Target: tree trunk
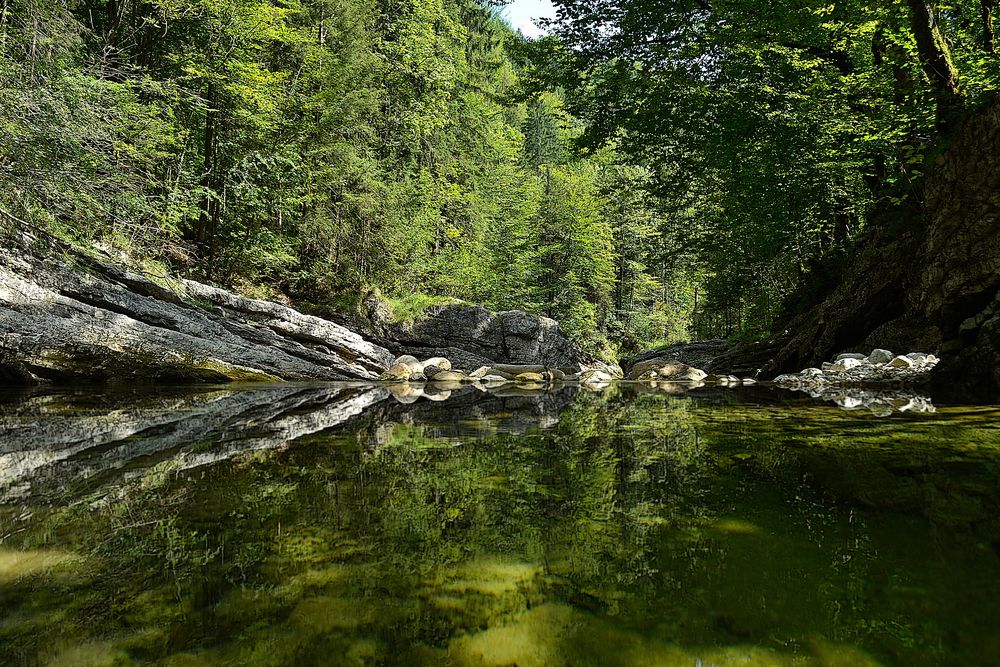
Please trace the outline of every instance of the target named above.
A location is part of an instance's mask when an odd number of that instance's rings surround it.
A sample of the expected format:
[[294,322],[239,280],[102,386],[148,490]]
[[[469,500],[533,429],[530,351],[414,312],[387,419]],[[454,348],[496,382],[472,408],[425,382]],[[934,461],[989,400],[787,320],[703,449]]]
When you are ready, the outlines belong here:
[[982,10],[982,20],[984,36],[984,47],[987,53],[991,54],[995,54],[996,50],[995,43],[995,34],[993,18],[993,13],[996,6],[997,0],[981,0]]
[[208,106],[206,113],[204,135],[203,173],[200,184],[205,191],[200,206],[200,215],[192,238],[200,247],[205,244],[207,231],[212,218],[212,207],[215,163],[217,111],[215,101],[215,89],[214,84],[209,84],[206,97]]
[[937,100],[938,124],[943,127],[947,125],[950,118],[962,103],[962,94],[959,83],[958,73],[952,61],[949,47],[940,30],[931,7],[925,0],[906,0],[910,10],[911,28],[915,38],[922,67],[934,90]]

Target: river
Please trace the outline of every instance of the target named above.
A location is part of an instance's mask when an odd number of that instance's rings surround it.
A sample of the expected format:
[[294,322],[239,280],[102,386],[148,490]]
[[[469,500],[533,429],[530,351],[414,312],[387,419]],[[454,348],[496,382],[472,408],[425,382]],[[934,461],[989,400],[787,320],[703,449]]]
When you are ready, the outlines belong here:
[[459,391],[430,395],[362,384],[306,384],[14,393],[0,395],[0,663],[7,665],[454,665],[458,666],[867,665],[998,664],[1000,650],[1000,407],[938,404],[933,411],[911,411],[920,401],[829,401],[763,388],[697,389],[624,383],[593,391],[572,387],[546,393]]

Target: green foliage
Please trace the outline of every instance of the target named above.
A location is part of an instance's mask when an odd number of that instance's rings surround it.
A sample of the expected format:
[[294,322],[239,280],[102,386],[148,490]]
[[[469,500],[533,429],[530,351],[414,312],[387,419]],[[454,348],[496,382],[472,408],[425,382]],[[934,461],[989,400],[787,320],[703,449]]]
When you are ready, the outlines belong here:
[[78,243],[101,243],[222,284],[258,286],[321,310],[347,302],[371,287],[400,300],[421,294],[481,303],[493,309],[519,308],[561,319],[571,336],[593,348],[628,350],[696,335],[758,337],[769,333],[786,297],[827,259],[842,257],[876,206],[913,196],[926,174],[933,139],[966,107],[996,91],[1000,78],[991,24],[974,0],[936,4],[929,20],[920,3],[808,3],[766,11],[748,0],[707,3],[665,3],[658,0],[560,0],[554,36],[528,43],[503,22],[492,3],[475,0],[74,0],[64,3],[5,0],[0,25],[0,207]]
[[[596,348],[606,348],[605,334],[632,326],[613,315],[616,252],[644,253],[638,245],[617,246],[612,231],[617,215],[650,218],[649,201],[638,196],[607,205],[608,175],[620,168],[613,151],[594,157],[576,156],[571,143],[584,129],[553,92],[523,95],[521,40],[488,5],[471,0],[381,0],[372,4],[355,0],[81,0],[57,5],[31,0],[5,2],[0,58],[0,160],[0,203],[12,213],[83,243],[95,242],[260,295],[288,295],[317,312],[356,301],[356,294],[373,287],[395,300],[398,318],[414,318],[429,304],[458,298],[498,309],[520,308],[561,318],[572,335]],[[646,281],[642,307],[655,311],[655,287],[640,261],[630,256],[629,281]]]
[[[758,336],[769,332],[785,295],[807,277],[816,261],[841,254],[864,229],[874,207],[919,193],[929,146],[954,123],[965,102],[989,96],[999,88],[1000,62],[990,41],[994,26],[979,2],[808,2],[765,9],[750,0],[675,3],[658,0],[556,0],[558,18],[549,25],[555,35],[529,46],[526,79],[538,88],[557,87],[566,91],[568,109],[586,123],[581,145],[592,148],[611,144],[627,159],[650,169],[664,226],[658,231],[672,253],[688,254],[696,263],[679,271],[704,288],[692,325],[700,335]],[[929,5],[931,20],[918,20]],[[957,90],[949,71],[957,70]]]

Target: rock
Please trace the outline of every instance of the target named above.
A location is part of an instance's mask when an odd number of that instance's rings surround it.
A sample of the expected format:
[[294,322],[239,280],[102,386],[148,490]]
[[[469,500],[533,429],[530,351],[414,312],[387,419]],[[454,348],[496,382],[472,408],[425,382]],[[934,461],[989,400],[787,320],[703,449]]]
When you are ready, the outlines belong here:
[[600,384],[612,382],[615,378],[605,371],[594,369],[581,372],[578,379],[581,384]]
[[[720,339],[677,344],[667,347],[644,352],[632,357],[621,359],[621,367],[625,369],[627,377],[634,378],[632,371],[634,365],[646,361],[657,359],[679,362],[695,368],[709,368],[713,366],[714,360],[731,348],[731,344],[724,340]],[[727,374],[731,369],[726,369]]]
[[[152,380],[182,382],[376,379],[392,362],[392,353],[338,324],[299,312],[282,304],[246,298],[225,290],[187,280],[177,280],[167,288],[143,276],[79,253],[52,240],[47,252],[22,234],[12,233],[0,226],[0,331],[12,335],[0,336],[0,377],[9,382],[84,382]],[[78,266],[65,262],[68,254]]]
[[523,373],[532,373],[543,374],[548,370],[547,367],[541,365],[519,364],[495,364],[489,368],[490,374],[502,376],[508,379],[513,379],[517,376]]
[[403,382],[408,381],[411,377],[411,372],[410,367],[403,363],[396,363],[391,366],[379,376],[380,380],[395,382]]
[[393,366],[404,365],[409,369],[411,377],[422,377],[424,365],[415,357],[411,355],[402,355],[393,361]]
[[452,370],[453,368],[451,362],[447,358],[441,357],[433,357],[423,362],[422,367],[432,365],[442,370]]
[[879,348],[872,351],[868,357],[869,363],[876,364],[887,364],[896,356],[889,350]]
[[499,385],[508,383],[510,380],[502,376],[490,374],[482,377],[481,380],[484,383],[488,385]]
[[901,369],[908,369],[914,367],[914,362],[909,358],[905,356],[897,356],[890,361],[888,365],[894,368]]
[[490,367],[486,366],[482,366],[474,370],[471,374],[470,372],[470,377],[477,378],[484,378],[490,374]]
[[914,366],[920,366],[925,364],[927,360],[927,355],[922,353],[907,353],[906,357],[912,361]]
[[438,384],[450,382],[455,382],[459,383],[471,381],[471,378],[463,373],[457,371],[447,370],[439,370],[429,378],[431,382]]
[[859,353],[843,353],[836,356],[834,362],[839,361],[847,359],[852,359],[860,361],[867,359],[866,355]]
[[707,373],[679,362],[658,358],[654,358],[634,364],[631,369],[630,375],[631,379],[657,379],[676,381],[701,381],[707,377]]
[[434,365],[426,365],[423,370],[423,377],[429,380],[433,379],[435,375],[447,369],[440,368]]
[[514,380],[519,383],[541,383],[546,381],[546,377],[542,373],[528,372],[527,372],[516,375]]
[[[830,369],[830,372],[840,374],[863,365],[862,361],[854,357],[847,357],[842,359],[839,359],[833,363]],[[819,369],[808,369],[814,371],[819,371],[814,375],[822,375],[823,371]]]
[[[599,360],[588,354],[566,338],[556,320],[517,311],[491,312],[481,307],[451,304],[429,308],[421,320],[387,326],[377,342],[398,354],[404,353],[422,357],[440,356],[449,359],[454,368],[474,368],[508,364],[521,365],[528,364],[551,368],[569,368],[574,371],[602,364]],[[619,370],[616,366],[608,365],[608,370]]]

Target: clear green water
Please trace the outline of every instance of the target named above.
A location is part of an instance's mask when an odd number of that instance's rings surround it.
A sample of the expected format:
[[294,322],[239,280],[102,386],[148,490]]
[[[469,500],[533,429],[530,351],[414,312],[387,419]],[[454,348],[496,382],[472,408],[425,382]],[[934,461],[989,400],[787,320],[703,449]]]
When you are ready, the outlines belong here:
[[934,414],[877,416],[789,394],[746,390],[667,395],[622,385],[594,394],[570,389],[542,397],[493,397],[473,390],[402,405],[380,388],[285,386],[140,393],[5,396],[0,407],[0,665],[610,665],[1000,665],[1000,408],[939,406]]

